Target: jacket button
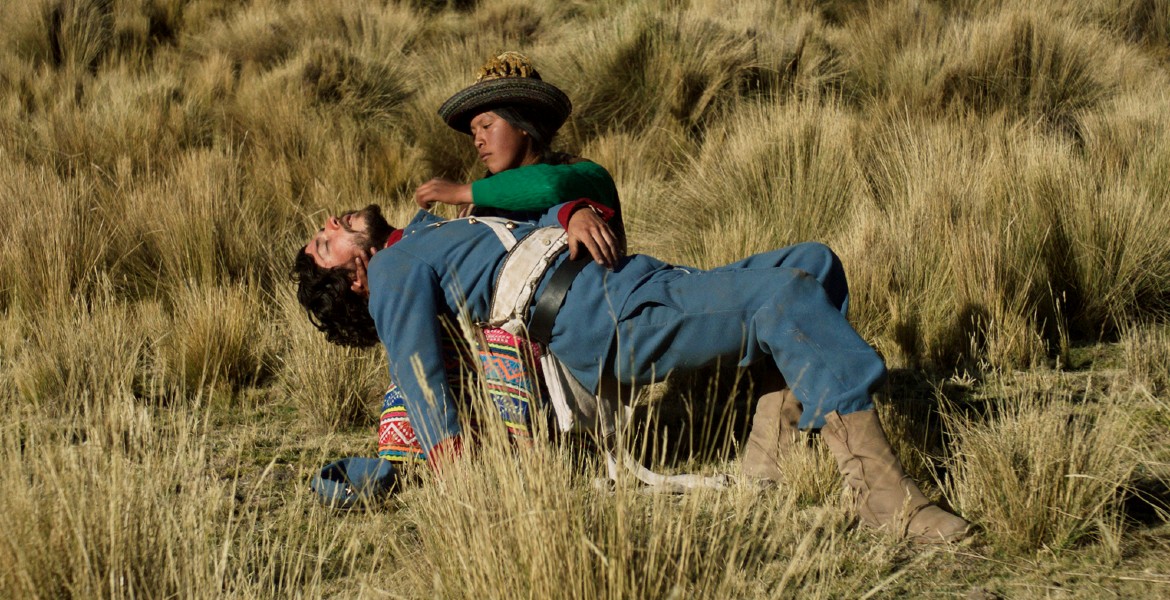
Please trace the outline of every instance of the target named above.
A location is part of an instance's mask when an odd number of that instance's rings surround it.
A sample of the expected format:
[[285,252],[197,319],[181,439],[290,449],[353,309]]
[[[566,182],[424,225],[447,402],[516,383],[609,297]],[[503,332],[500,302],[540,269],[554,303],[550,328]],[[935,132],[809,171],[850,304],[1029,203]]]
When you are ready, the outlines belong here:
[[474,224],[478,223],[478,220],[476,218],[472,217],[473,218],[469,218],[468,221],[470,224]]
[[505,227],[510,230],[515,228],[516,224],[513,222],[509,221],[505,223]]

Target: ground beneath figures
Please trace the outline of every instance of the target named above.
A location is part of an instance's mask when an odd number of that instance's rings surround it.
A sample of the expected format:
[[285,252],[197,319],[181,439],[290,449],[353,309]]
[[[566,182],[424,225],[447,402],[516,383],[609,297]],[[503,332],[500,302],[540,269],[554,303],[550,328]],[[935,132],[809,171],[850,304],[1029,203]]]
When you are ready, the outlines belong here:
[[[558,524],[543,523],[550,536],[585,535],[593,546],[579,562],[630,552],[661,553],[644,560],[677,562],[676,581],[660,581],[634,569],[624,573],[597,571],[599,589],[611,589],[616,576],[627,589],[689,589],[699,596],[732,591],[742,596],[797,596],[799,589],[821,589],[827,596],[1009,598],[1155,597],[1170,593],[1170,509],[1170,444],[1155,433],[1170,425],[1170,404],[1116,370],[1085,365],[1074,371],[1045,370],[942,377],[919,371],[894,371],[879,406],[895,448],[928,495],[974,519],[983,530],[973,540],[954,548],[916,548],[852,526],[838,497],[834,471],[814,436],[792,485],[760,490],[740,483],[722,492],[705,491],[676,496],[632,494],[620,489],[600,490],[590,482],[604,473],[597,460],[579,453],[535,450],[480,453],[461,467],[459,478],[437,481],[426,471],[410,477],[397,495],[360,511],[336,512],[316,506],[307,483],[316,468],[340,456],[372,456],[375,451],[374,424],[326,434],[310,426],[290,407],[268,404],[252,413],[218,420],[209,436],[212,470],[233,483],[235,500],[243,506],[312,522],[318,536],[365,542],[345,546],[344,559],[324,557],[323,588],[339,594],[428,596],[437,584],[432,577],[402,574],[400,557],[447,574],[452,558],[435,558],[440,546],[455,554],[519,554],[524,561],[541,562],[540,549],[506,537],[475,537],[475,548],[443,533],[436,518],[453,529],[494,526],[467,518],[468,510],[514,520],[517,506],[571,506],[582,515],[579,529],[557,531]],[[735,451],[744,439],[751,407],[751,378],[724,373],[691,381],[671,381],[641,398],[635,447],[648,450],[648,463],[666,472],[736,472]],[[1071,464],[1055,475],[1040,464],[1048,454],[1029,453],[1019,435],[1077,437],[1085,427],[1110,429],[1119,417],[1135,431],[1130,454],[1113,448],[1111,462],[1128,462],[1128,469],[1083,473],[1100,465],[1093,448],[1062,447]],[[737,584],[711,582],[722,563],[690,552],[697,548],[739,555]],[[649,529],[621,525],[623,513],[673,521],[674,537]],[[1082,490],[1070,485],[1050,494],[1044,487],[1079,482],[1079,475],[1119,478],[1106,489]],[[994,472],[979,467],[999,458],[1002,451],[1020,482],[983,480]],[[972,440],[998,439],[1000,448],[971,446]],[[742,529],[721,523],[729,519],[756,524]],[[1020,503],[1021,510],[1000,510],[1000,503]],[[708,538],[712,530],[735,544]],[[386,558],[385,547],[394,547],[396,559]],[[453,513],[438,516],[445,502]],[[537,466],[514,466],[531,458]],[[472,493],[480,486],[494,494]],[[628,545],[649,543],[635,552]],[[443,534],[446,546],[431,538]],[[1101,357],[1114,350],[1098,348]]]

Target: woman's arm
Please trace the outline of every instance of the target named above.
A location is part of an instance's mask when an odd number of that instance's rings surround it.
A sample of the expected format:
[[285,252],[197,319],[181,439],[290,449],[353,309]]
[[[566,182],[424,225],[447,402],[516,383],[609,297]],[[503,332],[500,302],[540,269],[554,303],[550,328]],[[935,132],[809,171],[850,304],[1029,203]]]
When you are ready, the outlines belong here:
[[616,187],[608,172],[602,166],[590,161],[582,160],[572,163],[554,165],[544,164],[530,165],[504,171],[469,184],[462,184],[440,179],[433,179],[422,185],[415,193],[416,203],[425,208],[434,202],[459,205],[472,204],[481,207],[513,212],[540,212],[563,202],[585,198],[616,210],[618,203]]
[[604,167],[591,161],[583,160],[574,163],[557,165],[537,164],[504,171],[471,184],[473,202],[478,206],[513,211],[542,211],[563,202],[585,198],[611,208],[617,208],[618,201],[616,187],[611,177]]

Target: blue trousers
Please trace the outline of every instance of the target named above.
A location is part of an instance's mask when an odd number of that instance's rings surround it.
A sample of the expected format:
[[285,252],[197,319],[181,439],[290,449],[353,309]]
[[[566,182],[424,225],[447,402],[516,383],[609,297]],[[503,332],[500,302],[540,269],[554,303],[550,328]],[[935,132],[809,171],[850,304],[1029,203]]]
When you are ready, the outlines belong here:
[[738,262],[709,270],[678,268],[655,272],[639,287],[618,323],[618,333],[605,368],[624,383],[644,384],[661,379],[676,369],[693,369],[720,362],[745,366],[771,359],[804,407],[800,428],[821,428],[824,415],[832,411],[844,414],[872,408],[871,392],[887,375],[883,361],[847,322],[848,286],[838,258],[823,244],[806,243],[748,257]]

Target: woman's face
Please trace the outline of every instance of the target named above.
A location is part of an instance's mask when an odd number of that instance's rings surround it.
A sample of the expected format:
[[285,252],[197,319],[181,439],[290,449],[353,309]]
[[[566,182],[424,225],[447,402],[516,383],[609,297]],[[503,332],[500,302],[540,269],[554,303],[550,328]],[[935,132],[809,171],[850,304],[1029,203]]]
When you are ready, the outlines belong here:
[[522,130],[513,126],[505,120],[494,113],[489,111],[478,115],[470,121],[470,132],[480,159],[490,173],[496,173],[528,164],[534,164],[538,158],[533,151],[530,137]]

